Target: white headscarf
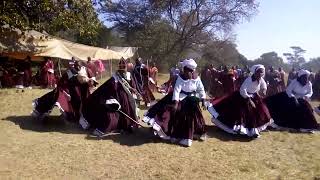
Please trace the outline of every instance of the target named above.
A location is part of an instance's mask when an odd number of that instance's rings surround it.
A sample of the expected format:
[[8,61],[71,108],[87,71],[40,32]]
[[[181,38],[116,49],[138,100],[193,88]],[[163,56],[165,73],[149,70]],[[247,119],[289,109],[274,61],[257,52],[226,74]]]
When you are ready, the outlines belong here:
[[303,76],[301,75],[305,75],[309,76],[310,75],[310,71],[302,69],[298,71],[298,77]]
[[195,70],[197,66],[196,62],[192,59],[186,59],[182,62],[182,66],[183,68],[186,67],[190,69]]
[[183,68],[183,64],[184,60],[187,60],[185,59],[181,60],[178,62],[178,68],[181,69]]
[[265,72],[265,68],[264,65],[260,64],[256,64],[258,65],[253,65],[250,69],[250,71],[253,75],[257,70],[262,69],[263,71],[264,72]]

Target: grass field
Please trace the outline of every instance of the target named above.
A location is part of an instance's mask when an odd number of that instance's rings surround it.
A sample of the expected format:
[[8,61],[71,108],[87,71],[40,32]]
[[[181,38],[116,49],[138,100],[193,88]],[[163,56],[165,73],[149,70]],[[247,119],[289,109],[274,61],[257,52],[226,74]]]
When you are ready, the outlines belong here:
[[[0,91],[0,179],[199,179],[312,179],[320,179],[320,133],[310,134],[270,131],[263,132],[261,138],[254,140],[229,135],[213,126],[208,113],[204,111],[209,139],[205,142],[194,142],[191,148],[186,148],[161,141],[154,137],[148,128],[139,128],[135,134],[113,135],[101,140],[90,137],[75,124],[65,124],[58,116],[58,110],[54,110],[49,121],[45,124],[33,120],[29,115],[32,109],[31,103],[33,99],[42,95],[48,91],[35,89],[17,93],[14,89],[5,89]],[[161,81],[165,80],[168,76],[160,76]],[[157,94],[157,98],[161,98],[161,94]]]

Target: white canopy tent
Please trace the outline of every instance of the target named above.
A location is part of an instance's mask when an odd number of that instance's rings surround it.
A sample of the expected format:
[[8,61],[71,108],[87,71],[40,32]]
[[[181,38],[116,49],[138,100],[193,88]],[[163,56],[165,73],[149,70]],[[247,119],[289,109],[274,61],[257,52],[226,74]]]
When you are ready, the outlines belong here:
[[122,56],[122,54],[113,50],[96,47],[75,43],[62,39],[42,33],[32,30],[23,32],[17,29],[12,30],[8,29],[9,30],[1,34],[0,41],[0,51],[2,55],[12,57],[18,59],[23,59],[27,56],[31,56],[35,60],[43,59],[39,57],[51,57],[63,59],[71,59],[72,56],[79,60],[86,61],[88,56],[94,59],[109,60],[114,59],[119,60]]
[[109,49],[119,53],[123,56],[122,57],[126,59],[134,57],[138,51],[138,47],[122,47],[112,46],[108,46],[107,49]]

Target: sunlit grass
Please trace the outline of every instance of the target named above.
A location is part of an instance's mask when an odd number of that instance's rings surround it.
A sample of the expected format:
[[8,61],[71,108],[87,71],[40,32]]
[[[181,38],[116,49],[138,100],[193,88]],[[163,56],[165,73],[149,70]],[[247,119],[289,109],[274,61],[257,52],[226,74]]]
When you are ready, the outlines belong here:
[[[1,89],[0,97],[0,179],[7,179],[62,179],[189,179],[309,179],[320,178],[320,134],[309,134],[269,131],[263,132],[261,138],[251,141],[247,138],[235,137],[227,134],[214,127],[211,123],[209,113],[203,112],[208,126],[208,140],[204,142],[195,142],[189,149],[161,141],[154,137],[148,128],[140,128],[134,134],[114,135],[101,140],[97,140],[87,136],[87,133],[79,129],[77,125],[64,123],[58,116],[58,110],[54,111],[46,124],[35,121],[29,115],[32,109],[31,102],[35,98],[45,94],[49,90],[35,89],[17,93],[15,89]],[[160,75],[160,84],[167,80],[168,75]],[[156,98],[162,98],[161,94],[156,94]],[[312,105],[318,105],[315,101]]]

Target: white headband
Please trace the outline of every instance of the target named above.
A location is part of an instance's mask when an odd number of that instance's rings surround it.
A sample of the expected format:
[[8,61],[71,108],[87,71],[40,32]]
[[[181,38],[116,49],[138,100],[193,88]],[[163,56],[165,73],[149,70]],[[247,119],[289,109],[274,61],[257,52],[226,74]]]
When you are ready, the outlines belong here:
[[197,66],[196,62],[192,59],[187,59],[182,62],[182,66],[183,68],[186,67],[190,69],[195,70]]
[[305,75],[309,76],[310,75],[310,71],[302,69],[298,71],[298,77],[303,76],[301,75]]
[[258,65],[253,65],[250,69],[250,71],[253,75],[257,70],[262,69],[263,69],[264,73],[265,72],[265,68],[264,65],[260,64],[256,64]]

